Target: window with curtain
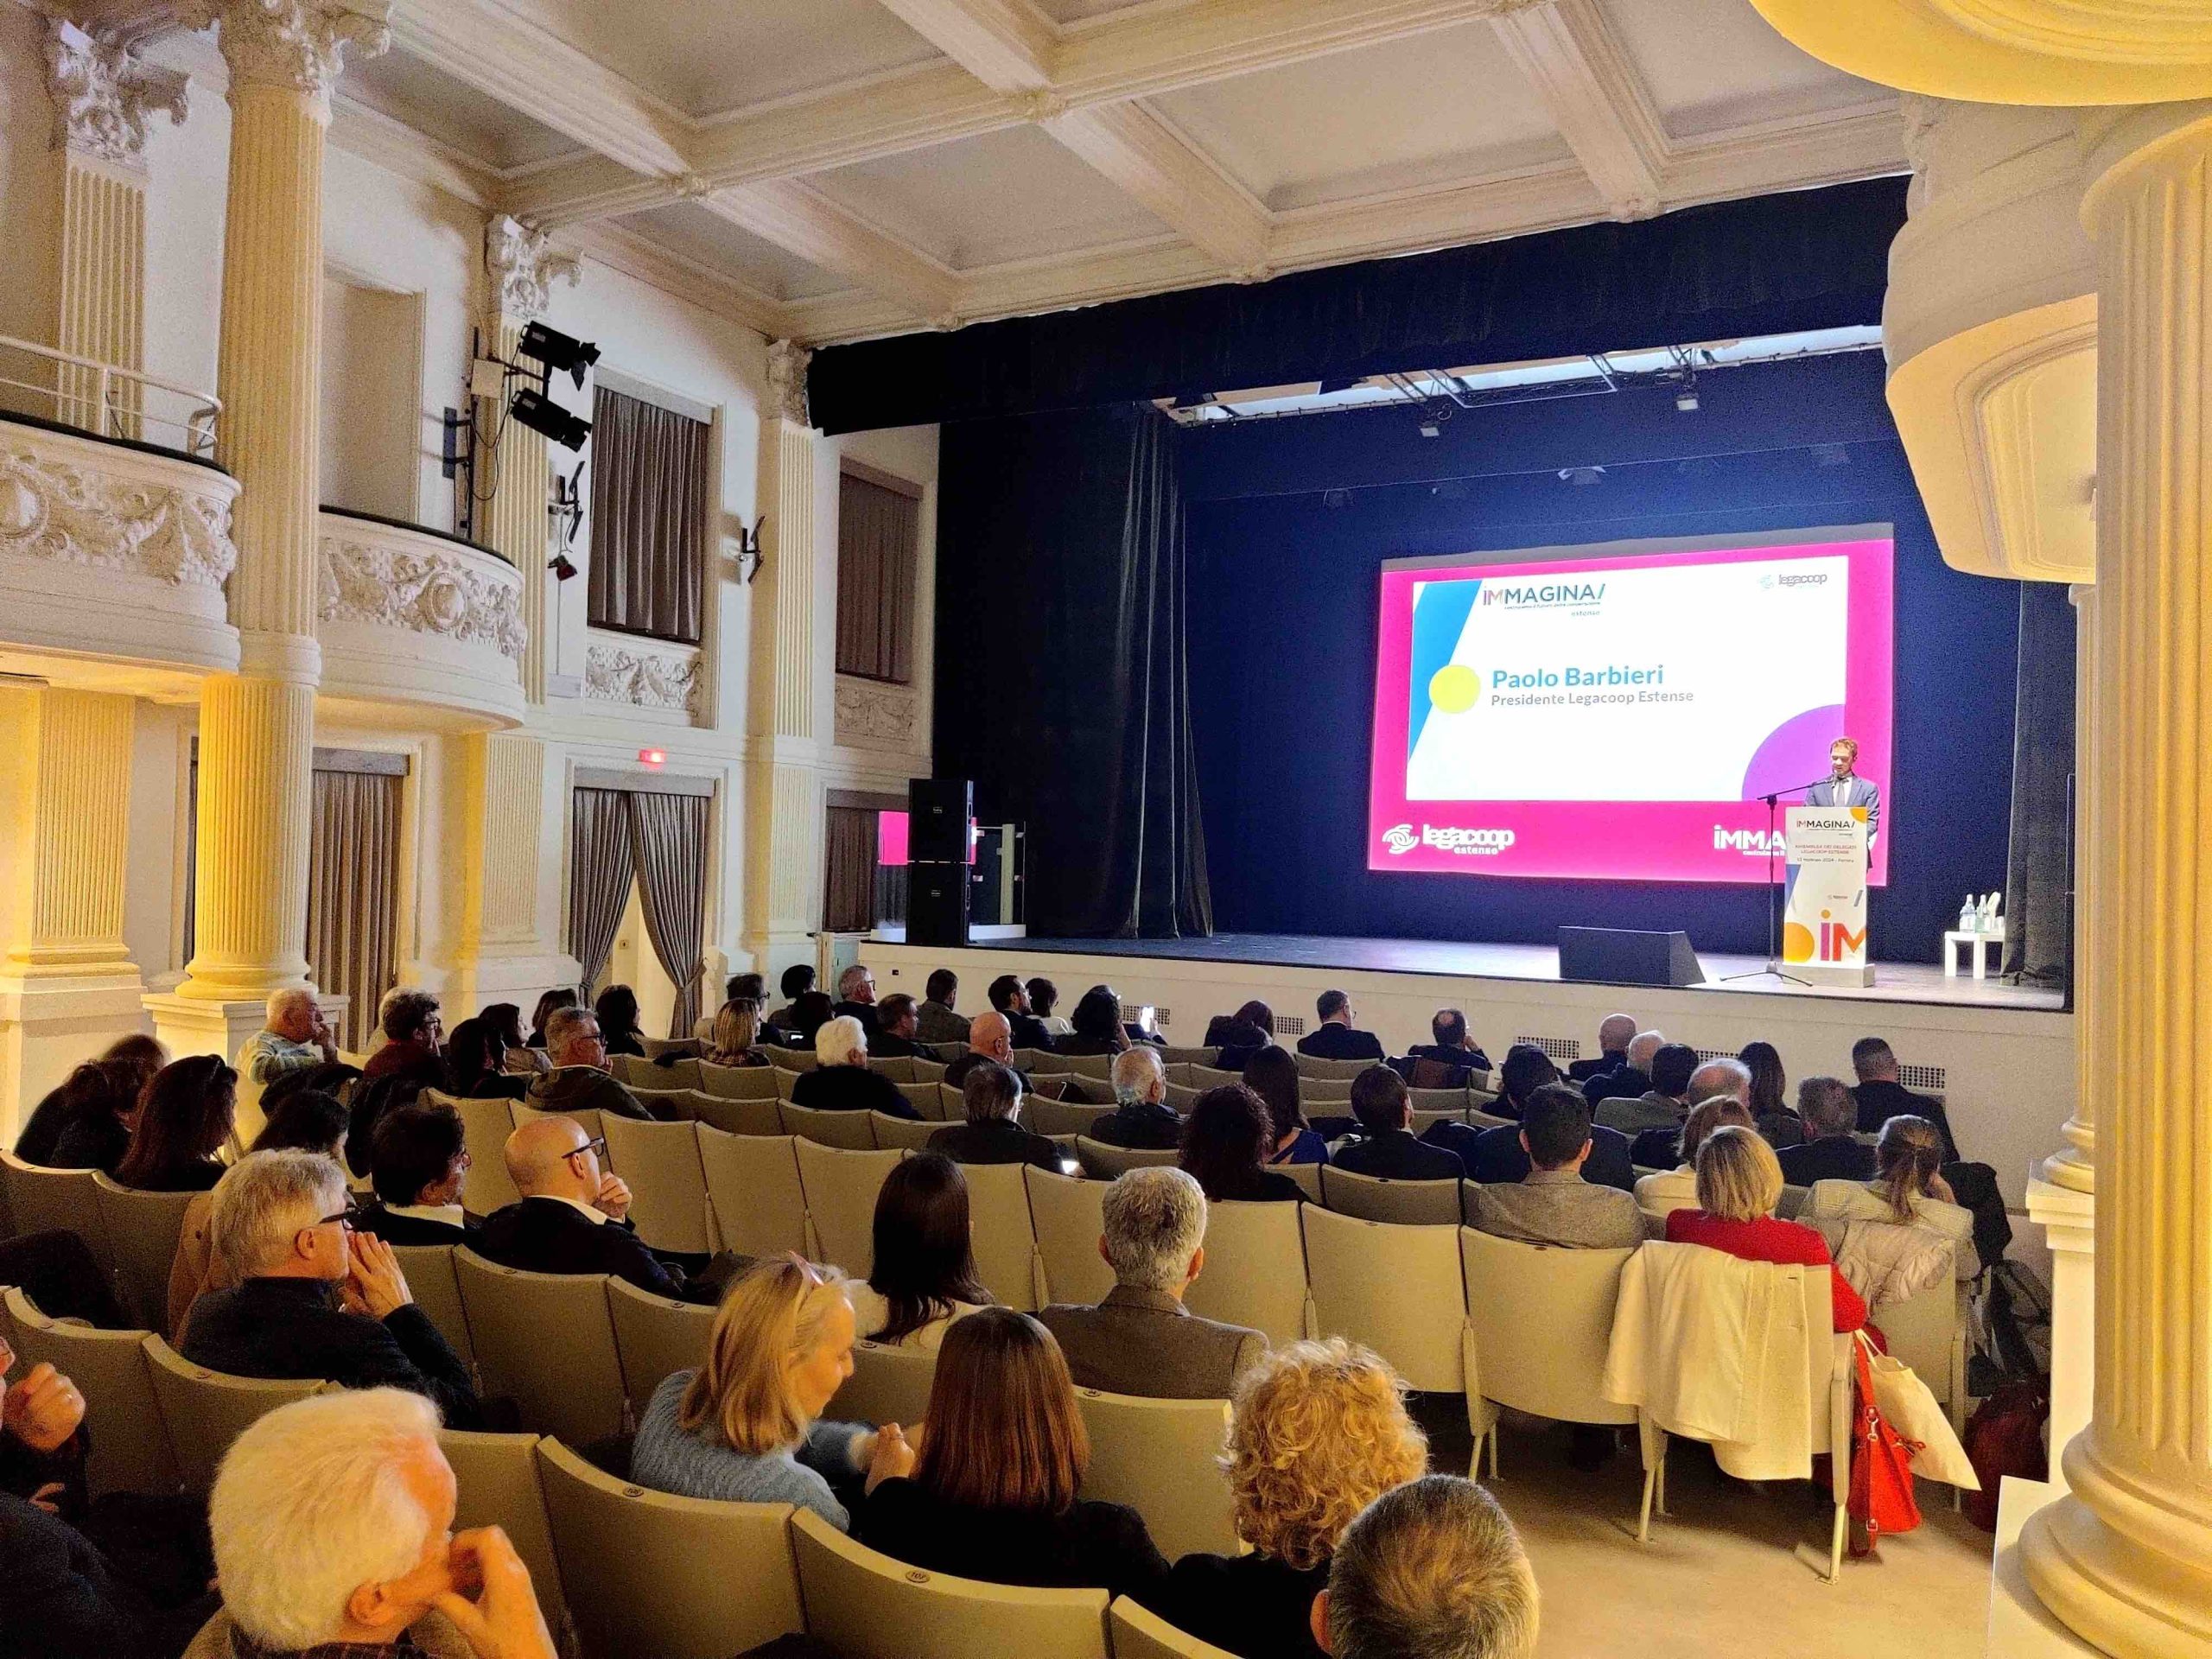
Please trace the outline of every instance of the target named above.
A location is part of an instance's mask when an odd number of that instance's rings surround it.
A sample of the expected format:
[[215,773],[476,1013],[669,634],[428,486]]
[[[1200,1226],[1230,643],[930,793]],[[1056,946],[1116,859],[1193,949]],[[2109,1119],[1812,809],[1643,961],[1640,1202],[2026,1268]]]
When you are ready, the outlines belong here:
[[595,392],[591,450],[591,529],[587,620],[593,626],[689,644],[701,641],[710,469],[709,424],[601,385]]
[[404,773],[318,770],[314,772],[307,949],[311,978],[323,992],[350,998],[339,1046],[354,1052],[365,1052],[373,1039],[380,1000],[397,982],[397,901]]
[[830,804],[825,810],[826,864],[823,929],[829,931],[856,931],[872,929],[876,922],[877,817],[874,808]]
[[841,475],[838,542],[836,669],[840,673],[903,684],[912,682],[920,502],[919,488],[884,474],[856,472],[849,461]]

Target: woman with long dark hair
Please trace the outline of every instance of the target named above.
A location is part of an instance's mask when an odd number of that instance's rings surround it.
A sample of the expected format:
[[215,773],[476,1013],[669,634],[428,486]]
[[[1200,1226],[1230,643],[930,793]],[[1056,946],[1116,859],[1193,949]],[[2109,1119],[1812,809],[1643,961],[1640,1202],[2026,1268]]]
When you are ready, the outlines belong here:
[[1267,1167],[1267,1154],[1275,1141],[1266,1103],[1252,1089],[1240,1083],[1217,1086],[1200,1094],[1193,1103],[1184,1133],[1179,1166],[1198,1179],[1209,1201],[1299,1201],[1304,1198],[1303,1189],[1289,1177]]
[[165,1066],[148,1085],[128,1150],[112,1173],[118,1185],[141,1191],[204,1191],[211,1189],[224,1172],[215,1156],[229,1138],[234,1126],[238,1073],[219,1056],[193,1055]]
[[642,1058],[645,1052],[640,1039],[639,1001],[633,990],[628,985],[609,985],[599,993],[594,1006],[608,1056],[621,1054]]
[[[116,1040],[95,1059],[80,1065],[41,1099],[22,1129],[13,1150],[26,1162],[50,1167],[96,1167],[111,1170],[127,1146],[130,1120],[146,1084],[169,1060],[167,1052],[156,1039],[137,1033]],[[89,1115],[91,1126],[79,1128],[78,1148],[104,1152],[104,1160],[61,1164],[55,1154],[63,1137]]]
[[569,987],[557,987],[542,994],[534,1008],[531,1027],[525,1047],[543,1052],[546,1046],[545,1027],[551,1015],[560,1008],[577,1006],[579,1000],[577,990]]
[[934,1351],[954,1321],[994,1302],[978,1279],[971,1247],[969,1187],[960,1166],[941,1154],[925,1151],[895,1166],[879,1191],[873,1222],[874,1264],[868,1281],[847,1285],[859,1336],[874,1342]]
[[444,1052],[445,1091],[456,1097],[524,1099],[529,1080],[507,1071],[505,1045],[495,1026],[485,1016],[461,1020],[448,1035]]
[[1131,1046],[1123,1026],[1121,1001],[1111,987],[1097,986],[1086,992],[1079,1000],[1073,1013],[1071,1034],[1056,1042],[1053,1052],[1071,1055],[1116,1055]]
[[1777,1047],[1764,1041],[1758,1039],[1745,1046],[1737,1058],[1751,1073],[1748,1103],[1756,1128],[1777,1148],[1803,1144],[1805,1137],[1803,1123],[1787,1103],[1787,1076]]
[[1294,1056],[1281,1046],[1272,1044],[1260,1050],[1243,1068],[1243,1084],[1260,1096],[1268,1113],[1272,1137],[1264,1160],[1270,1165],[1326,1163],[1326,1145],[1303,1116],[1300,1095],[1300,1075]]
[[543,1070],[550,1070],[550,1060],[531,1050],[522,1026],[518,1004],[501,1002],[485,1006],[476,1017],[501,1041],[503,1052],[502,1069],[507,1073],[527,1080]]

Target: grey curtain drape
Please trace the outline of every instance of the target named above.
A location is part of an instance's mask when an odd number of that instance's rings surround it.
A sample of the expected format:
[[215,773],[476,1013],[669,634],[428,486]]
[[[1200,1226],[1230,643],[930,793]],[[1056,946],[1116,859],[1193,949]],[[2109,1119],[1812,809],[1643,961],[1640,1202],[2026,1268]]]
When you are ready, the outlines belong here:
[[912,680],[912,645],[918,551],[919,501],[910,496],[849,473],[841,475],[835,664],[837,671],[906,684]]
[[404,778],[395,774],[317,771],[313,775],[307,953],[313,981],[323,992],[351,999],[340,1038],[340,1046],[357,1053],[365,1049],[372,1037],[381,998],[396,982],[397,897]]
[[669,1036],[688,1038],[697,1016],[698,985],[702,969],[708,798],[699,796],[634,791],[626,795],[634,868],[646,930],[657,957],[677,990]]
[[593,994],[610,957],[635,873],[628,796],[620,791],[580,788],[573,791],[569,933],[569,949],[580,963],[582,989],[587,999]]
[[696,644],[702,637],[710,426],[645,401],[601,387],[595,394],[591,456],[592,492],[588,620],[596,626]]
[[875,921],[875,883],[877,852],[877,819],[874,810],[856,807],[830,805],[824,811],[826,859],[823,925],[826,931],[856,931],[874,927]]
[[2031,582],[2021,584],[2010,840],[2005,908],[2008,918],[2005,971],[2026,982],[2053,988],[2071,987],[2073,788],[2075,763],[2076,617],[2064,584]]

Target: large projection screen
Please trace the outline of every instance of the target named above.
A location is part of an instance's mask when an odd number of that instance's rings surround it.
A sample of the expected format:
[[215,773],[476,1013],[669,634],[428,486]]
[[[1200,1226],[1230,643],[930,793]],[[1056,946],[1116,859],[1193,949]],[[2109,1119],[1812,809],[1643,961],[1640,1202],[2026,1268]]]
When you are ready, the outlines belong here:
[[[1847,735],[1859,741],[1858,773],[1880,788],[1882,831],[1899,809],[1892,787],[1892,526],[1879,524],[1715,538],[1655,540],[1387,560],[1382,566],[1368,846],[1370,868],[1524,877],[1762,883],[1768,879],[1768,810],[1760,797],[1827,777],[1831,741]],[[1875,838],[1870,883],[1885,883],[1889,835]]]

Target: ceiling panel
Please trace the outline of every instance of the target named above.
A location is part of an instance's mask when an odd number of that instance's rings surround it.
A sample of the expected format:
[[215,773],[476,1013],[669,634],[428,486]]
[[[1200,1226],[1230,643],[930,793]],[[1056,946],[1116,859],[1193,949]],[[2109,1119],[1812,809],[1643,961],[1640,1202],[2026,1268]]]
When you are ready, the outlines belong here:
[[1271,208],[1278,211],[1549,163],[1568,155],[1547,112],[1504,54],[1488,23],[1478,22],[1166,94],[1150,101]]
[[1599,0],[1642,77],[1671,136],[1688,137],[1782,117],[1879,99],[1885,90],[1821,64],[1789,42],[1743,0]]
[[1141,10],[1181,10],[1187,7],[1191,0],[1032,0],[1037,10],[1062,25],[1075,24],[1112,14]]
[[347,64],[341,92],[457,150],[473,162],[502,170],[577,152],[579,147],[565,136],[401,50],[396,49],[377,56],[359,58]]
[[527,0],[528,7],[546,27],[594,59],[690,114],[704,115],[852,80],[929,60],[938,54],[930,45],[874,0]]
[[1162,236],[1166,227],[1040,129],[1020,126],[970,139],[812,175],[807,182],[863,218],[957,270]]
[[696,203],[683,202],[623,217],[617,222],[643,233],[671,251],[742,280],[773,299],[786,300],[809,299],[840,290],[845,285],[829,274]]

